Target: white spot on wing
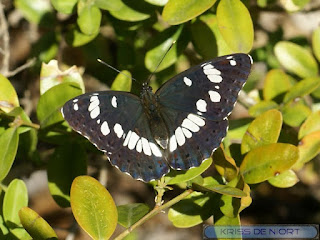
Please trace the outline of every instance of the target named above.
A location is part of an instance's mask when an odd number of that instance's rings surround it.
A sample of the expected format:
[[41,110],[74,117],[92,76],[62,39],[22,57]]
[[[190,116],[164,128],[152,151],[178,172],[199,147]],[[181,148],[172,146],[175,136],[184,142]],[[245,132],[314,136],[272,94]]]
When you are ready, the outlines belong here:
[[230,60],[230,65],[232,66],[236,66],[236,64],[237,64],[235,60]]
[[153,154],[158,157],[162,157],[162,154],[160,150],[157,145],[151,142],[149,143]]
[[117,122],[114,126],[114,131],[119,139],[120,137],[121,139],[121,135],[122,136],[124,132],[121,125],[118,123]]
[[141,153],[142,151],[142,141],[140,138],[137,143],[136,148],[137,152]]
[[97,121],[97,124],[100,124],[101,120],[99,118]]
[[178,145],[180,146],[184,145],[185,141],[185,137],[182,131],[181,127],[179,127],[175,130],[175,134]]
[[184,79],[183,80],[186,85],[190,87],[192,84],[192,80],[188,79],[190,78],[184,77]]
[[97,107],[93,109],[90,113],[90,117],[93,119],[95,119],[100,113],[100,109],[98,105]]
[[74,104],[75,103],[78,102],[78,99],[73,99]]
[[117,108],[117,98],[114,96],[113,95],[111,102],[112,106],[115,108]]
[[93,95],[92,97],[91,95],[90,102],[92,102],[98,100],[99,100],[97,96],[98,95]]
[[182,130],[185,136],[185,137],[190,138],[192,137],[192,133],[187,129],[182,127]]
[[217,75],[221,75],[221,71],[217,70],[219,69],[212,68],[214,69],[211,68],[209,69],[204,69],[204,73],[207,75],[212,75],[210,74]]
[[203,70],[211,69],[215,67],[211,64],[206,64],[208,65],[203,66]]
[[201,99],[199,99],[196,103],[197,110],[201,111],[202,112],[206,112],[206,110],[207,104],[205,100]]
[[109,134],[110,132],[110,130],[107,122],[105,120],[102,124],[100,129],[102,134],[105,136]]
[[123,144],[123,146],[127,146],[132,132],[131,131],[130,129],[127,135]]
[[175,135],[172,135],[169,142],[169,148],[170,152],[172,152],[177,149],[177,143]]
[[198,132],[200,130],[199,126],[192,121],[187,118],[185,119],[184,119],[181,125],[183,127],[190,130],[190,131],[194,132]]
[[142,147],[143,151],[146,155],[151,156],[151,151],[149,143],[147,139],[142,137],[141,140],[142,138]]
[[139,136],[134,132],[132,132],[128,145],[128,148],[131,150],[135,148],[136,144],[139,139]]
[[212,102],[220,102],[221,98],[221,96],[218,92],[210,90],[211,91],[208,91],[210,98]]
[[215,75],[211,74],[213,75],[207,75],[208,78],[211,82],[218,83],[222,82],[223,78],[219,75]]
[[233,56],[229,56],[225,59],[229,59],[227,60],[232,59],[233,59]]
[[189,114],[187,117],[187,118],[199,126],[201,126],[201,127],[205,125],[205,120],[200,117],[197,117],[199,116],[193,114]]
[[79,109],[78,104],[76,102],[73,107],[75,111],[78,111]]

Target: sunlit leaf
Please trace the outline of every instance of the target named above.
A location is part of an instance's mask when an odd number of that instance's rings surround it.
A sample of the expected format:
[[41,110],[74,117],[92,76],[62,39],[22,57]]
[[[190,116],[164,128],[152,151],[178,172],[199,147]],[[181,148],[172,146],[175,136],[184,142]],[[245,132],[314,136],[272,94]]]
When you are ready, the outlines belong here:
[[4,76],[0,74],[0,87],[1,85],[0,92],[0,109],[5,112],[9,112],[14,109],[14,108],[19,106],[19,102],[17,94],[14,88],[8,79],[4,77]]
[[87,176],[80,176],[75,179],[72,184],[71,191],[71,207],[75,218],[80,226],[94,239],[109,239],[113,233],[115,229],[117,224],[118,216],[116,206],[109,192],[98,181],[91,177]]
[[224,0],[220,1],[217,9],[217,16],[219,28],[222,35],[224,39],[230,48],[235,52],[242,52],[246,53],[250,51],[252,47],[253,43],[254,36],[252,19],[248,10],[244,4],[239,0]]
[[139,220],[145,215],[149,212],[149,208],[147,205],[140,203],[136,203],[132,204],[129,204],[125,205],[117,206],[118,214],[118,223],[124,227],[128,228],[129,227],[131,226]]
[[294,43],[289,42],[285,41],[280,41],[275,45],[274,50],[276,56],[279,61],[284,68],[290,72],[293,73],[302,78],[311,77],[317,75],[318,71],[318,67],[316,62],[314,58],[308,50]]
[[243,175],[246,183],[250,184],[259,183],[278,175],[287,170],[289,170],[298,159],[299,157],[299,152],[298,148],[290,144],[278,143],[261,146],[254,149],[247,154],[243,160],[240,167],[240,171]]
[[319,111],[312,113],[301,126],[298,137],[300,139],[305,136],[313,132],[318,131],[320,130],[320,111]]
[[299,183],[299,179],[293,170],[288,170],[274,177],[269,179],[268,182],[272,185],[279,188],[288,188],[294,186],[298,181]]
[[288,91],[292,86],[292,85],[287,74],[283,71],[279,69],[273,69],[268,72],[268,73],[265,78],[264,82],[263,95],[265,100],[271,100],[280,95]]
[[212,7],[216,0],[203,0],[199,1],[193,0],[169,0],[169,1],[165,6],[163,10],[162,15],[163,19],[172,25],[176,25],[190,20],[196,17]]

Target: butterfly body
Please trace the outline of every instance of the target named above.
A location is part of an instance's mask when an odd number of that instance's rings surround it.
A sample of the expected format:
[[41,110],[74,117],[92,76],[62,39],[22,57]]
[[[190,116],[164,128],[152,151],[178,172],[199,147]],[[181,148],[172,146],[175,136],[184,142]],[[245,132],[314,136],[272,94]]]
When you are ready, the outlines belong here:
[[140,97],[127,92],[108,91],[84,94],[67,102],[62,109],[63,116],[73,129],[86,137],[96,146],[107,155],[111,163],[116,166],[122,171],[128,173],[134,178],[146,181],[160,178],[171,169],[186,170],[200,165],[204,159],[210,157],[213,151],[219,146],[227,131],[228,123],[227,117],[233,108],[238,95],[250,72],[252,61],[248,54],[235,54],[227,56],[220,57],[198,65],[179,74],[165,83],[154,93],[147,83],[143,84]]

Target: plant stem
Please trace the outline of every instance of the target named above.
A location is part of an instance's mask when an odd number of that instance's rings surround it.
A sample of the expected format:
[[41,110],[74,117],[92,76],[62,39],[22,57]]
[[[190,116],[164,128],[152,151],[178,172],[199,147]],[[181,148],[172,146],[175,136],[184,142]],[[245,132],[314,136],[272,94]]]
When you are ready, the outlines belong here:
[[191,189],[189,189],[184,192],[166,203],[166,204],[159,206],[156,205],[155,208],[138,221],[115,238],[114,240],[120,240],[127,236],[130,233],[136,228],[143,224],[145,222],[149,219],[161,212],[163,210],[170,207],[176,203],[183,199],[192,193],[194,191]]

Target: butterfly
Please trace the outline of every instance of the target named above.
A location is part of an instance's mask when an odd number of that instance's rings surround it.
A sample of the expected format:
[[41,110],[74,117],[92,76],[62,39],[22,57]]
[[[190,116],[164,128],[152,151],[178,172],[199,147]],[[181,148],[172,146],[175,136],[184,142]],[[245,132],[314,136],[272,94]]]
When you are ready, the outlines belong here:
[[160,178],[172,169],[179,170],[185,170],[198,166],[213,153],[226,135],[228,127],[228,117],[235,105],[238,95],[250,73],[252,62],[250,55],[239,53],[230,55],[218,57],[195,66],[177,75],[165,83],[154,93],[148,82],[142,85],[140,97],[128,92],[118,91],[103,91],[83,94],[66,102],[61,111],[71,128],[85,137],[99,149],[105,153],[112,165],[135,178],[146,182]]

